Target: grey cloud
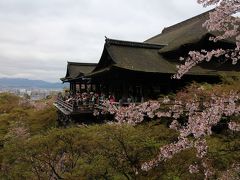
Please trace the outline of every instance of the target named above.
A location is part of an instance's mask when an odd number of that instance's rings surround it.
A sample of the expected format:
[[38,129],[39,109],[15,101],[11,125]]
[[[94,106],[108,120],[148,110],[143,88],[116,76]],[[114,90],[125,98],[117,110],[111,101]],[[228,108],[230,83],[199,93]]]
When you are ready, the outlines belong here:
[[29,0],[0,0],[0,7],[0,77],[4,76],[21,77],[46,80],[51,81],[56,81],[61,77],[65,75],[66,62],[75,60],[91,62],[97,62],[101,56],[105,35],[111,38],[138,41],[143,41],[161,32],[163,28],[191,17],[207,10],[198,5],[195,0],[191,1],[168,0],[168,1],[153,0],[149,1],[145,0],[101,0]]

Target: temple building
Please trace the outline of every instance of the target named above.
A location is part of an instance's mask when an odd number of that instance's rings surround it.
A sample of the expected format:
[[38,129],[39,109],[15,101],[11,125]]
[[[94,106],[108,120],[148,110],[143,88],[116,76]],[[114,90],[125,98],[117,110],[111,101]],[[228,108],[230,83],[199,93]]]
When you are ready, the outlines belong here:
[[[183,63],[179,61],[179,57],[187,57],[189,51],[195,50],[198,51],[203,49],[208,50],[217,49],[221,48],[226,49],[235,47],[235,41],[231,39],[216,42],[209,41],[209,37],[213,37],[219,34],[210,32],[201,26],[209,17],[209,11],[164,29],[161,33],[143,42],[136,42],[110,39],[106,38],[101,58],[97,64],[83,63],[68,62],[66,76],[60,80],[70,83],[70,90],[73,94],[85,92],[93,92],[99,95],[102,93],[108,97],[113,96],[117,102],[123,99],[127,100],[130,96],[132,102],[140,102],[152,99],[157,99],[160,94],[164,94],[174,92],[192,81],[215,83],[220,81],[220,75],[225,74],[230,75],[240,71],[240,64],[233,65],[222,57],[217,58],[213,57],[211,61],[202,63],[194,67],[179,80],[170,78],[177,72],[176,66]],[[55,106],[63,113],[69,115],[76,111],[67,110],[62,106],[56,103]]]
[[66,74],[64,78],[60,78],[63,83],[68,82],[70,83],[70,91],[74,92],[75,93],[78,91],[91,90],[92,92],[93,88],[93,87],[90,86],[89,88],[88,84],[89,78],[87,78],[86,79],[85,74],[91,73],[95,68],[97,64],[98,63],[88,63],[72,62],[68,62],[67,65],[67,69]]

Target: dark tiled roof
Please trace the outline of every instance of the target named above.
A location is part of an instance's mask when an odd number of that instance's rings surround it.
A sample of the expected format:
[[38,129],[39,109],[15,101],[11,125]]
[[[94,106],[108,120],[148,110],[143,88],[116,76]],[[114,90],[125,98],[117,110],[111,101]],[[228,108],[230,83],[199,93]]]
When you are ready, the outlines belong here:
[[72,62],[68,62],[67,67],[67,69],[66,76],[63,78],[60,79],[64,82],[65,82],[73,80],[81,77],[85,74],[89,73],[96,67],[97,63],[86,63]]
[[146,46],[146,43],[141,43],[140,42],[138,46],[126,45],[118,45],[117,43],[111,44],[110,44],[106,42],[106,47],[107,51],[113,62],[113,66],[114,66],[125,69],[137,71],[150,72],[174,72],[175,67],[170,63],[161,57],[158,52],[163,46],[161,45],[154,48],[149,48],[149,46]]
[[[145,43],[137,43],[137,45],[132,45],[136,42],[121,43],[124,41],[120,41],[108,39],[107,38],[104,48],[102,56],[99,63],[93,71],[93,72],[87,75],[88,76],[104,73],[112,68],[116,67],[122,69],[141,72],[153,73],[172,74],[176,73],[177,70],[175,66],[181,63],[178,61],[173,61],[165,57],[158,52],[163,46],[161,45],[157,47],[153,48],[145,47]],[[192,75],[208,75],[215,76],[226,71],[225,65],[223,64],[217,68],[213,68],[208,66],[196,66],[191,69],[187,74]],[[228,68],[228,74],[230,72]]]
[[[212,36],[216,36],[220,34],[217,32],[208,32],[206,28],[201,26],[208,18],[209,20],[209,12],[213,11],[214,9],[204,13],[179,23],[164,29],[161,34],[160,34],[149,39],[144,42],[149,43],[160,43],[167,44],[167,46],[166,46],[160,50],[160,53],[169,52],[177,49],[181,46],[185,45],[186,44],[190,44],[198,42],[203,38],[209,34]],[[234,43],[234,39],[229,39],[228,42]]]

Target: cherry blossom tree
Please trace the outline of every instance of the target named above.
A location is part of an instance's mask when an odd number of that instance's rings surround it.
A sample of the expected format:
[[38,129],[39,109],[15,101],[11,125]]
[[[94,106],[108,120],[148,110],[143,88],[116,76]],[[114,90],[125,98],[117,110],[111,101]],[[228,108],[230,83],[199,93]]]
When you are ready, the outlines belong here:
[[[240,93],[231,90],[223,92],[212,91],[208,92],[203,88],[199,87],[193,85],[189,90],[180,92],[177,95],[175,99],[170,99],[166,97],[160,101],[150,101],[140,104],[141,105],[130,104],[130,106],[124,107],[117,106],[108,101],[104,102],[104,107],[101,113],[110,113],[115,115],[115,120],[119,125],[126,123],[133,125],[139,124],[147,118],[170,118],[172,121],[169,127],[179,132],[178,141],[166,145],[160,148],[157,156],[153,159],[142,164],[142,170],[147,171],[159,165],[160,163],[172,158],[176,154],[187,149],[194,148],[196,149],[196,157],[200,160],[200,164],[195,163],[189,166],[189,173],[198,173],[202,169],[205,175],[206,180],[214,174],[214,170],[208,157],[208,146],[206,138],[212,134],[212,128],[218,124],[219,124],[223,117],[240,116]],[[230,121],[228,124],[229,129],[233,131],[240,131],[240,123]],[[186,122],[180,123],[181,116],[186,118]]]
[[240,7],[240,0],[198,0],[198,3],[203,5],[204,7],[209,6],[216,6],[214,10],[209,13],[209,19],[203,24],[203,28],[207,28],[208,32],[219,32],[219,35],[215,37],[210,37],[210,41],[216,42],[222,40],[228,40],[230,39],[235,40],[236,45],[235,48],[225,49],[220,48],[211,50],[212,51],[207,51],[203,49],[200,51],[190,51],[187,58],[180,58],[180,60],[185,60],[184,64],[178,66],[178,72],[172,77],[179,79],[193,67],[198,64],[204,61],[211,61],[212,57],[216,57],[225,56],[225,59],[231,60],[234,65],[239,61],[240,57],[240,30],[239,32],[240,26],[240,19],[239,15]]

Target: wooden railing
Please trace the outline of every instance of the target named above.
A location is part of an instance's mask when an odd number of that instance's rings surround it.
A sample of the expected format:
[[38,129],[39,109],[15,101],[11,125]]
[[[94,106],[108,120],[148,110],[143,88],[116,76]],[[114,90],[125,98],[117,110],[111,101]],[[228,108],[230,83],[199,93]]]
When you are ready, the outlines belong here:
[[65,101],[61,98],[58,98],[56,102],[56,104],[57,104],[62,107],[69,111],[69,112],[73,112],[74,110],[74,103]]
[[95,104],[90,102],[86,103],[82,103],[78,105],[76,101],[74,100],[66,101],[68,100],[63,100],[62,98],[58,98],[56,102],[57,105],[66,110],[70,113],[77,112],[85,112],[93,110],[95,106]]
[[[103,100],[99,100],[99,103],[95,104],[91,102],[87,102],[79,104],[74,100],[64,100],[61,98],[57,98],[57,101],[54,103],[58,105],[58,108],[63,109],[63,111],[68,113],[69,114],[77,112],[79,113],[84,112],[89,112],[94,110],[92,109],[98,109],[102,110],[107,108],[109,108],[104,105],[104,101]],[[132,103],[123,102],[125,103],[116,102],[112,102],[110,103],[117,107],[124,106],[128,106]],[[137,102],[133,104],[135,104],[137,105],[141,103]]]

